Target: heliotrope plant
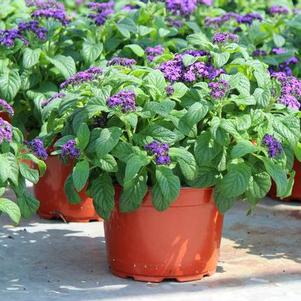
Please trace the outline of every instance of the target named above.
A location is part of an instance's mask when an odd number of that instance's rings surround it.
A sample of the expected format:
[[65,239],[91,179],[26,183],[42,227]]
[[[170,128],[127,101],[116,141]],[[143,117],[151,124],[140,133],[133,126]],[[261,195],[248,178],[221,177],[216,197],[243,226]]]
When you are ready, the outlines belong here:
[[[225,212],[238,199],[246,200],[252,207],[269,192],[272,180],[276,183],[278,197],[289,196],[294,180],[293,161],[300,135],[299,111],[281,100],[283,84],[277,77],[271,77],[266,65],[248,55],[247,50],[235,43],[237,37],[226,35],[225,39],[208,40],[200,33],[187,37],[191,47],[180,53],[173,55],[153,68],[139,65],[106,67],[94,77],[62,87],[63,97],[53,101],[44,107],[43,114],[46,122],[41,135],[46,144],[55,146],[54,154],[73,161],[74,168],[65,184],[65,190],[70,202],[81,202],[78,193],[85,188],[94,201],[95,208],[102,217],[108,218],[114,207],[115,185],[121,186],[120,209],[125,212],[138,209],[147,191],[151,189],[153,204],[156,209],[165,210],[177,197],[181,187],[213,187],[216,204],[221,212]],[[191,49],[194,45],[203,45],[204,49]]]
[[[22,133],[16,128],[11,125],[6,119],[13,116],[14,112],[13,108],[4,100],[0,99],[0,165],[0,214],[5,213],[16,223],[18,223],[21,217],[28,217],[38,209],[39,203],[27,190],[25,180],[27,180],[33,183],[37,183],[39,179],[40,174],[43,174],[45,170],[45,163],[37,157],[28,151],[28,149],[24,143]],[[6,189],[10,188],[15,194],[16,202],[9,199],[5,196]],[[39,169],[39,171],[30,167],[31,164],[35,164]]]

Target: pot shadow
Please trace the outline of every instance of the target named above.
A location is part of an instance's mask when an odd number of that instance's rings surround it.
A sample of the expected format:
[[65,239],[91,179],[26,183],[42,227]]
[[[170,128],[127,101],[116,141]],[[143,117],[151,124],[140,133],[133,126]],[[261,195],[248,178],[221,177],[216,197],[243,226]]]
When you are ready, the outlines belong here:
[[301,232],[301,202],[282,202],[268,198],[266,198],[259,204],[251,216],[246,216],[247,206],[242,203],[237,205],[234,210],[230,210],[225,217],[223,237],[228,238],[235,243],[235,249],[244,249],[249,254],[256,255],[268,259],[285,259],[290,260],[295,263],[301,263],[301,250],[300,246]]

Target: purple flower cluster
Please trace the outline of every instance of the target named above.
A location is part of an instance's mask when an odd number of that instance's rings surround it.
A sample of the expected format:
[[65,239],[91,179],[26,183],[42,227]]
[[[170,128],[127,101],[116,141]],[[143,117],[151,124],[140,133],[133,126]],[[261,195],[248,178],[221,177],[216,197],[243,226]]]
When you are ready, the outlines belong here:
[[224,72],[224,70],[215,68],[209,63],[200,62],[196,62],[186,67],[183,63],[183,54],[177,54],[174,59],[163,63],[159,66],[159,70],[163,73],[165,78],[171,82],[181,81],[182,82],[193,82],[199,79],[214,79]]
[[11,142],[12,140],[13,133],[12,132],[12,128],[11,124],[0,117],[0,144],[4,141]]
[[231,33],[227,32],[218,32],[214,34],[213,38],[213,42],[217,44],[229,42],[237,42],[239,38],[236,34]]
[[260,14],[256,13],[249,13],[244,15],[240,15],[236,13],[232,12],[228,12],[218,17],[206,17],[205,20],[205,25],[208,26],[218,27],[227,22],[231,20],[235,21],[240,24],[244,24],[251,25],[254,21],[255,20],[261,21],[264,19],[263,18]]
[[171,12],[171,13],[175,15],[188,16],[190,15],[196,10],[197,6],[197,0],[165,0],[167,10]]
[[90,68],[84,71],[77,72],[77,73],[73,75],[65,81],[60,85],[60,88],[65,88],[70,85],[77,85],[85,82],[94,80],[95,79],[101,74],[102,74],[102,69],[98,67],[90,67]]
[[273,158],[277,156],[277,155],[282,153],[283,149],[281,143],[275,138],[271,135],[267,134],[266,133],[262,140],[262,144],[267,147],[268,151],[269,157]]
[[256,57],[260,57],[267,56],[267,52],[265,50],[257,49],[253,51],[252,56]]
[[271,7],[270,7],[268,11],[270,13],[268,14],[275,15],[283,14],[285,15],[289,13],[289,9],[283,6],[279,6],[275,5]]
[[172,18],[167,18],[167,21],[169,25],[176,28],[180,28],[183,27],[184,23],[183,25],[183,21]]
[[285,54],[287,52],[286,49],[282,48],[274,48],[271,50],[271,54],[278,55]]
[[136,64],[137,63],[135,59],[126,58],[120,57],[113,57],[107,64],[108,66],[117,65],[123,66],[130,67]]
[[11,105],[8,104],[4,99],[0,99],[0,107],[3,109],[1,110],[6,112],[11,116],[15,115],[14,114],[14,110]]
[[64,9],[64,7],[63,3],[58,2],[55,0],[25,0],[27,6],[30,7],[35,7],[41,9],[48,9],[53,8],[60,9]]
[[107,106],[111,108],[120,107],[123,113],[127,112],[134,111],[136,110],[136,96],[134,92],[130,90],[122,90],[116,94],[112,96],[107,99]]
[[225,80],[219,79],[221,80],[219,80],[215,82],[210,82],[208,85],[211,90],[210,95],[215,99],[219,99],[223,98],[226,94],[229,88],[229,83]]
[[154,47],[147,47],[145,50],[146,56],[147,54],[147,58],[151,63],[155,58],[155,57],[160,55],[164,53],[164,49],[165,50],[163,46],[159,45],[158,45]]
[[73,139],[72,139],[68,141],[62,146],[62,151],[61,156],[65,159],[69,158],[70,159],[74,159],[79,158],[80,154],[80,150],[76,147],[76,141]]
[[25,44],[23,45],[27,45],[29,44],[28,40],[24,38],[18,29],[10,29],[6,30],[0,30],[0,45],[10,48],[10,47],[14,47],[15,45],[16,40],[20,40]]
[[278,102],[283,104],[291,108],[291,109],[298,110],[300,109],[301,93],[301,80],[298,80],[296,77],[287,75],[283,72],[275,72],[271,75],[275,78],[280,82],[281,86],[281,94],[278,100]]
[[108,17],[110,15],[114,13],[114,1],[108,1],[110,2],[105,2],[101,3],[93,2],[88,3],[88,7],[92,10],[97,12],[94,14],[90,14],[89,17],[91,19],[95,22],[95,24],[99,25],[99,26],[104,24]]
[[48,33],[47,29],[39,25],[39,22],[35,20],[31,21],[18,23],[18,29],[20,33],[28,32],[32,32],[36,35],[38,39],[43,40],[45,40],[47,37],[47,33]]
[[59,99],[63,98],[65,95],[65,93],[55,93],[54,95],[47,99],[42,101],[41,104],[41,106],[42,108],[46,106],[53,101]]
[[173,95],[174,91],[174,90],[173,86],[169,85],[166,87],[166,92],[168,96],[169,96]]
[[154,140],[154,141],[144,146],[145,150],[149,152],[153,155],[155,155],[155,161],[157,165],[167,165],[171,163],[171,160],[169,154],[168,155],[169,148],[168,144],[164,143],[160,143],[159,141]]
[[48,154],[44,146],[44,145],[43,141],[39,138],[36,138],[29,142],[27,142],[25,143],[34,154],[39,158],[43,160],[45,160],[48,158]]
[[39,9],[35,10],[32,14],[33,19],[34,18],[41,19],[39,18],[53,19],[59,21],[62,25],[66,26],[70,21],[69,17],[66,15],[66,11],[63,9],[52,8],[49,8],[45,9]]

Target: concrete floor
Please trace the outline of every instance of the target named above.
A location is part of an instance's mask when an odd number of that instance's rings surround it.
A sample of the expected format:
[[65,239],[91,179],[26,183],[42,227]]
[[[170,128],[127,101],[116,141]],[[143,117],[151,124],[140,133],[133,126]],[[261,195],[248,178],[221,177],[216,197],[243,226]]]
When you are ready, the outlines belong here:
[[102,223],[77,224],[73,223],[67,224],[57,221],[41,220],[37,217],[22,223],[17,227],[12,227],[3,215],[0,219],[0,301],[48,301],[52,300],[67,301],[126,300],[148,300],[223,301],[243,301],[247,300],[280,301],[301,300],[301,203],[286,204],[266,199],[258,208],[252,217],[245,216],[245,205],[239,204],[226,215],[219,267],[215,275],[196,282],[185,283],[165,282],[158,284],[136,282],[115,277],[109,273],[106,262],[105,245]]

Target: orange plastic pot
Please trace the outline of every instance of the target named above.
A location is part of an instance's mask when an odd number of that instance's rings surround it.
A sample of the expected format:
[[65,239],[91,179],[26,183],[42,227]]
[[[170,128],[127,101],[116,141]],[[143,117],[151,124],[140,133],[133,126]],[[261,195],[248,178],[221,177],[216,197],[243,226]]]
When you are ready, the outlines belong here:
[[6,112],[0,112],[0,117],[6,121],[11,122],[11,118],[9,114]]
[[50,219],[60,218],[69,222],[87,222],[97,220],[101,220],[94,208],[92,199],[86,196],[84,191],[80,193],[82,200],[81,204],[70,204],[68,201],[64,191],[64,184],[73,167],[72,163],[65,166],[58,156],[49,156],[46,161],[47,169],[45,174],[35,186],[34,184],[34,192],[37,198],[40,202],[40,207],[38,211],[39,216],[43,218]]
[[296,173],[295,178],[294,186],[293,187],[291,196],[284,199],[281,199],[276,196],[276,186],[274,182],[269,193],[269,195],[271,198],[280,200],[285,201],[301,201],[301,162],[295,160],[294,165],[294,169]]
[[139,281],[160,282],[165,279],[175,279],[179,282],[197,280],[215,273],[218,259],[222,231],[223,217],[217,210],[214,202],[212,189],[202,189],[182,188],[179,197],[166,211],[158,212],[152,205],[152,197],[150,191],[146,196],[141,207],[136,211],[129,213],[121,213],[118,208],[119,188],[116,194],[116,207],[110,219],[104,222],[108,260],[110,268],[113,274],[120,277],[131,277]]

